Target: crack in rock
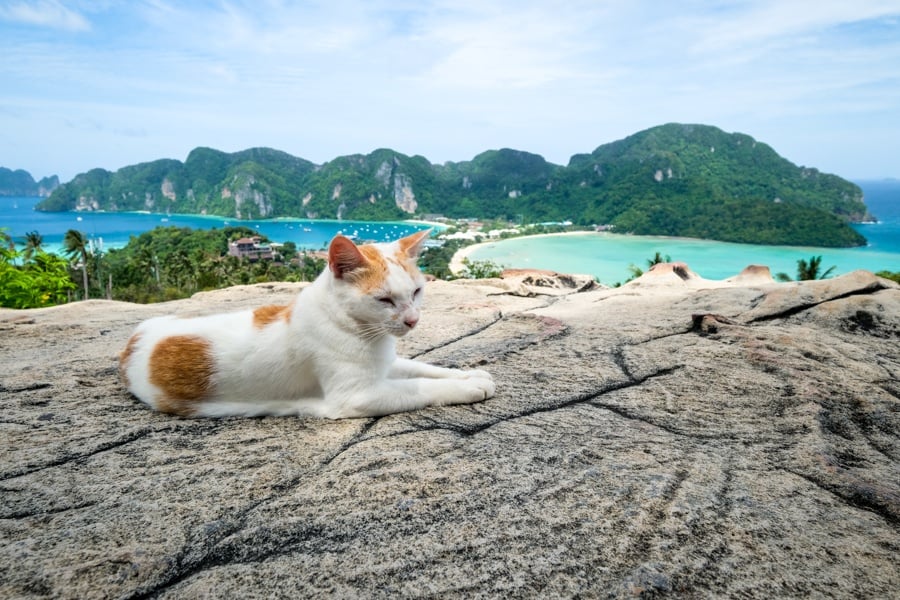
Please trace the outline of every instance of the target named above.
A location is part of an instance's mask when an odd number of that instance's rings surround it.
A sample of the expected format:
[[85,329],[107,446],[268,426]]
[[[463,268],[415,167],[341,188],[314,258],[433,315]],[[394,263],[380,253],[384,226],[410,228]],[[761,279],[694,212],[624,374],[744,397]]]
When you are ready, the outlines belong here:
[[504,319],[503,311],[498,311],[493,319],[487,323],[471,330],[457,337],[446,340],[427,349],[414,354],[409,357],[415,359],[434,351],[451,345],[460,341],[477,335],[495,325]]
[[0,514],[0,519],[6,519],[15,520],[26,519],[36,517],[46,517],[52,515],[56,515],[75,510],[79,510],[92,507],[100,504],[96,500],[82,503],[42,510],[32,510],[13,512],[4,514]]
[[[664,427],[628,413],[617,407],[603,405],[594,401],[599,397],[605,394],[641,385],[649,380],[669,375],[681,369],[685,365],[677,365],[673,367],[663,368],[640,378],[610,384],[597,391],[581,395],[548,405],[537,406],[472,425],[460,424],[453,425],[445,423],[432,427],[392,433],[386,436],[404,435],[429,430],[439,430],[450,431],[463,437],[473,436],[485,431],[499,424],[505,423],[539,414],[552,412],[585,403],[612,411],[625,418],[643,421],[664,429]],[[672,431],[681,435],[688,435],[680,432]]]
[[53,384],[41,382],[19,387],[10,388],[0,383],[0,392],[9,393],[21,393],[41,390],[51,388]]
[[791,306],[783,310],[768,314],[759,315],[748,320],[745,324],[749,325],[755,323],[787,318],[825,304],[857,296],[871,295],[885,289],[887,289],[885,285],[877,281],[873,281],[867,285],[860,288],[854,289],[819,301],[799,304]]
[[870,485],[862,485],[856,486],[848,484],[836,484],[823,481],[815,477],[787,467],[780,467],[786,472],[791,474],[828,493],[836,498],[843,504],[875,514],[894,526],[900,525],[900,497],[884,497],[884,494],[880,494]]
[[149,426],[144,426],[121,435],[111,440],[99,443],[91,449],[81,453],[69,453],[50,461],[37,464],[27,464],[0,474],[0,482],[69,463],[86,459],[106,451],[126,445],[153,433],[155,429]]
[[377,423],[382,417],[374,417],[366,420],[360,430],[350,439],[344,443],[329,457],[321,463],[320,467],[325,468],[331,465],[338,458],[361,442],[378,437],[378,436],[365,437],[366,435]]

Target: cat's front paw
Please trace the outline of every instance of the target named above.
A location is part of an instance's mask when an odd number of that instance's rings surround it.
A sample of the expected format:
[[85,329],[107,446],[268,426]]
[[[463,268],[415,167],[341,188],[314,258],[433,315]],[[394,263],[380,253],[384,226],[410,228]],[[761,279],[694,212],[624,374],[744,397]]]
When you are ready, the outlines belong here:
[[457,376],[462,379],[482,379],[493,380],[492,376],[486,371],[478,369],[473,369],[469,370],[457,370],[458,375]]
[[476,398],[471,402],[477,402],[485,400],[494,396],[495,392],[495,383],[490,375],[483,371],[477,371],[485,376],[473,376],[466,379],[465,383],[473,388]]
[[444,397],[439,403],[444,405],[455,404],[469,404],[483,401],[494,396],[495,390],[495,385],[492,379],[481,377],[474,377],[466,379],[459,379],[453,382],[453,392]]
[[495,395],[495,384],[491,376],[483,371],[479,372],[484,373],[488,377],[480,377],[473,379],[479,382],[485,394],[484,398],[485,400],[491,398]]

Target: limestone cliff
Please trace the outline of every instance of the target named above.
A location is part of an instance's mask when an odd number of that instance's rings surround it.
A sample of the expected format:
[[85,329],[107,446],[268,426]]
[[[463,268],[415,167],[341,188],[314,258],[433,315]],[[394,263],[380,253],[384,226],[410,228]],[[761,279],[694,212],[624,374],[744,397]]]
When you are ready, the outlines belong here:
[[862,271],[827,281],[775,284],[760,267],[723,282],[704,281],[685,265],[666,265],[615,291],[556,279],[551,273],[510,273],[512,279],[428,283],[421,327],[401,343],[402,354],[445,365],[482,367],[495,375],[498,396],[483,403],[359,420],[329,421],[289,418],[185,420],[152,412],[123,391],[116,377],[116,356],[136,323],[152,315],[209,313],[290,300],[299,285],[271,284],[199,294],[188,300],[148,306],[96,301],[32,311],[0,310],[0,401],[4,442],[0,459],[0,598],[377,597],[788,597],[887,598],[900,589],[900,287]]

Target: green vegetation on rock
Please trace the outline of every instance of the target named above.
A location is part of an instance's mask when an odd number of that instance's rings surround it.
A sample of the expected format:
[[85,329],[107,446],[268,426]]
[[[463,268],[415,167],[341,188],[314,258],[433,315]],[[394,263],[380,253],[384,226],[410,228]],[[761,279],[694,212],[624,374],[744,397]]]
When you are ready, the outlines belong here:
[[535,154],[508,149],[485,151],[469,161],[437,165],[420,156],[407,156],[388,149],[340,157],[319,166],[274,149],[256,148],[230,154],[207,148],[193,149],[184,163],[168,159],[126,167],[113,173],[99,168],[76,176],[39,205],[39,210],[132,210],[221,215],[239,220],[282,216],[358,220],[390,220],[439,214],[452,218],[471,217],[531,223],[570,221],[578,225],[611,225],[620,233],[667,235],[750,243],[856,247],[866,240],[848,224],[870,218],[858,186],[838,177],[793,164],[753,137],[704,125],[669,124],[646,130],[572,158],[567,166],[554,165]]

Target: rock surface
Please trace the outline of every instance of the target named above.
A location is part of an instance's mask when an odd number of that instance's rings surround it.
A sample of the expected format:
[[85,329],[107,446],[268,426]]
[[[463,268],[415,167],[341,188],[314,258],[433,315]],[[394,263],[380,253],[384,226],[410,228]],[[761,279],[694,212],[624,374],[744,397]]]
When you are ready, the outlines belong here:
[[431,409],[375,419],[329,421],[289,418],[190,420],[154,413],[124,392],[116,378],[116,356],[138,320],[165,313],[200,314],[286,301],[298,290],[291,283],[233,288],[181,301],[149,306],[93,301],[34,311],[0,311],[0,598],[51,598],[474,597],[891,597],[900,587],[900,288],[863,271],[826,281],[774,284],[761,275],[709,283],[688,270],[670,268],[617,289],[555,295],[514,293],[504,281],[429,282],[423,322],[400,346],[404,354],[440,364],[486,368],[498,382],[498,396],[481,404]]

